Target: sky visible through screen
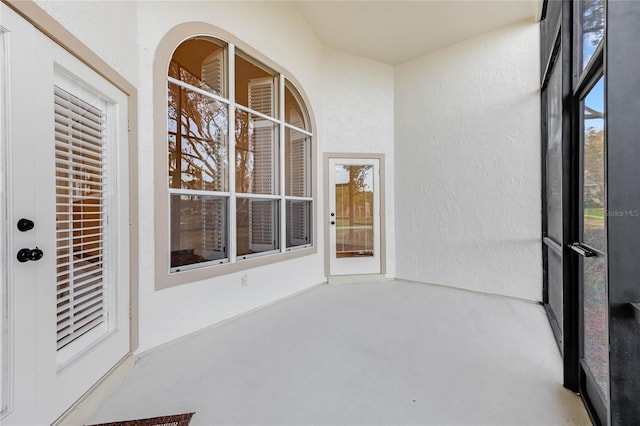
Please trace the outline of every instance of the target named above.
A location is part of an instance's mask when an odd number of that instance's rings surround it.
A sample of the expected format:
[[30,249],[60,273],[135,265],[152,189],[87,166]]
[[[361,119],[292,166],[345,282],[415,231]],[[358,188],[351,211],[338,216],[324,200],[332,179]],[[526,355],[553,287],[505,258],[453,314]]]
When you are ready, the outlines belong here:
[[583,35],[583,70],[595,52],[602,38],[603,37],[599,34],[588,33]]
[[[587,95],[584,101],[585,106],[599,112],[605,112],[604,105],[604,77],[602,77]],[[591,119],[585,120],[585,129],[594,128],[597,130],[604,130],[604,119],[598,118]]]

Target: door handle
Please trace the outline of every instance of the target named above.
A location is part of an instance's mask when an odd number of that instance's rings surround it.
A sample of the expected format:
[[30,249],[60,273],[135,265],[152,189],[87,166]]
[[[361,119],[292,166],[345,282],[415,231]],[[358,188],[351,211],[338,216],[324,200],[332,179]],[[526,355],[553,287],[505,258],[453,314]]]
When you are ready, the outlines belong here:
[[570,245],[569,246],[572,250],[584,257],[596,257],[597,253],[585,246],[580,243],[577,242]]
[[26,232],[34,228],[35,225],[33,221],[29,219],[23,218],[21,218],[17,223],[17,227],[19,231],[24,232]]
[[335,221],[330,221],[331,226],[332,225],[335,225]]
[[37,247],[33,249],[29,249],[25,248],[19,250],[17,254],[17,260],[22,263],[29,261],[37,261],[42,258],[44,254],[42,250]]

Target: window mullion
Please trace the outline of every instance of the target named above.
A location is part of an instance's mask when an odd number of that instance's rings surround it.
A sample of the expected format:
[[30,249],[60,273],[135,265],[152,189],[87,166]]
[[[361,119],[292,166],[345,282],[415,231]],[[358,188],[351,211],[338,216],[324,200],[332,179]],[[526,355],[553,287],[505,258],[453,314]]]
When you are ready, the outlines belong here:
[[309,131],[305,130],[295,126],[288,123],[283,122],[283,125],[287,128],[292,129],[308,136],[313,136],[313,133]]
[[285,252],[287,247],[286,236],[286,226],[287,216],[285,195],[286,193],[285,170],[285,133],[286,129],[284,125],[285,121],[285,77],[280,73],[278,86],[279,92],[279,104],[278,102],[279,110],[280,125],[279,128],[279,155],[280,159],[279,164],[280,200],[280,251]]
[[236,224],[237,219],[236,212],[236,182],[235,177],[236,173],[235,169],[236,165],[235,157],[236,157],[235,149],[236,145],[235,132],[235,114],[236,110],[235,105],[235,45],[228,43],[228,93],[230,103],[228,117],[228,138],[229,144],[228,173],[229,195],[229,236],[228,240],[229,250],[228,252],[230,264],[236,262],[237,244],[236,231],[237,233]]
[[175,85],[180,87],[180,88],[188,90],[199,94],[205,97],[213,99],[226,105],[230,101],[223,97],[207,91],[202,89],[198,87],[169,76],[168,78],[168,82]]
[[[240,52],[233,43],[213,38],[196,36],[183,42],[174,53],[168,68],[168,145],[172,187],[168,191],[172,202],[169,206],[169,274],[182,273],[171,277],[170,282],[186,282],[193,276],[209,276],[208,272],[195,272],[203,267],[214,276],[218,275],[212,268],[221,271],[236,271],[242,265],[232,265],[257,256],[278,254],[284,259],[297,256],[284,255],[293,247],[308,247],[307,238],[313,194],[302,193],[301,185],[310,179],[307,158],[312,136],[307,127],[306,109],[297,91],[281,73]],[[181,272],[194,270],[185,275]]]

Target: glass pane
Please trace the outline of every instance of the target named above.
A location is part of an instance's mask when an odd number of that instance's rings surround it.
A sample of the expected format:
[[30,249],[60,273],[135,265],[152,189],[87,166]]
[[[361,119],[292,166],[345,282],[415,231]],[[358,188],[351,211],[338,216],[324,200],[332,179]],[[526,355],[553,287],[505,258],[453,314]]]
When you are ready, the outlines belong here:
[[360,256],[373,256],[373,237],[374,233],[373,222],[373,209],[374,205],[373,194],[373,165],[343,165],[339,164],[335,166],[336,233],[336,254],[337,258]]
[[[605,204],[604,145],[605,141],[604,126],[605,115],[604,106],[604,78],[601,78],[585,98],[583,105],[583,229],[582,242],[602,252],[606,251],[605,214]],[[606,401],[608,393],[608,340],[606,270],[606,257],[600,255],[596,257],[584,258],[583,269],[583,312],[584,334],[584,359]]]
[[225,98],[228,98],[227,87],[226,45],[208,38],[201,37],[190,39],[184,42],[175,50],[170,63],[169,72],[169,76],[173,77],[191,85]]
[[582,65],[583,69],[590,60],[603,37],[604,31],[604,0],[584,0],[578,3],[581,5],[582,26]]
[[279,126],[270,120],[266,120],[239,110],[236,110],[236,192],[241,193],[270,194],[277,194],[279,169],[278,163],[279,155]]
[[228,113],[226,105],[216,100],[170,83],[168,89],[168,131],[169,153],[169,188],[220,191],[228,191],[227,176],[228,163],[227,142]]
[[307,124],[308,122],[308,116],[306,110],[303,105],[300,95],[290,82],[286,80],[285,85],[285,122],[299,128],[309,131]]
[[278,200],[248,199],[239,199],[236,201],[237,239],[237,256],[240,258],[247,255],[279,249],[279,227]]
[[310,183],[311,177],[310,137],[298,131],[287,128],[285,131],[285,181],[286,195],[302,197],[311,197]]
[[170,228],[171,236],[171,268],[213,261],[223,263],[227,258],[227,207],[228,199],[224,197],[171,194]]
[[584,258],[583,296],[584,350],[584,360],[605,400],[608,400],[608,385],[609,379],[608,356],[608,319],[607,312],[608,304],[606,284],[606,256]]
[[[547,247],[547,261],[548,269],[547,273],[548,293],[548,303],[559,327],[561,334],[563,331],[563,265],[562,257],[553,250]],[[559,343],[562,341],[563,337],[562,335]],[[561,344],[559,348],[563,348]]]
[[[93,328],[98,335],[103,335],[106,331],[108,305],[105,295],[109,288],[107,274],[113,264],[107,249],[112,245],[110,228],[107,219],[107,213],[111,209],[107,161],[110,152],[105,129],[109,128],[109,117],[105,112],[106,102],[99,109],[93,94],[79,97],[54,85],[55,125],[55,183],[56,273],[56,347],[60,355],[57,362],[64,362],[68,357],[63,353],[76,352],[97,341],[88,334]],[[73,118],[83,116],[82,121]],[[84,99],[92,99],[91,104]]]
[[242,54],[235,54],[235,98],[237,103],[244,106],[271,117],[278,118],[278,79],[277,74],[258,62]]
[[286,203],[287,214],[286,245],[287,248],[292,247],[306,245],[311,243],[311,205],[311,201],[287,200]]
[[584,163],[584,181],[583,203],[584,221],[583,242],[591,247],[604,252],[606,243],[605,236],[605,208],[604,201],[605,197],[604,160],[604,78],[601,78],[584,100],[584,143],[583,159]]
[[[547,224],[547,235],[560,244],[562,241],[562,69],[559,63],[556,63],[547,87],[547,125],[548,133],[546,159],[546,180]],[[560,59],[563,53],[560,53]]]

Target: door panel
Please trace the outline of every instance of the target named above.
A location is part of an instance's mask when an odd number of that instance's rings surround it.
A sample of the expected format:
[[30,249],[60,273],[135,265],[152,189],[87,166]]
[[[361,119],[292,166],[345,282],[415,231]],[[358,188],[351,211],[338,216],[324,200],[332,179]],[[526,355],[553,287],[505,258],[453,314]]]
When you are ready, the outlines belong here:
[[564,274],[565,262],[563,250],[566,230],[564,212],[566,192],[565,187],[564,167],[565,148],[563,142],[563,79],[562,66],[563,50],[560,46],[557,51],[556,60],[551,62],[548,81],[542,92],[544,119],[543,148],[543,183],[544,187],[543,200],[543,233],[544,287],[544,300],[550,322],[561,351],[565,352],[564,301]]
[[6,180],[7,158],[7,113],[6,109],[7,99],[7,81],[6,52],[7,34],[0,25],[0,377],[4,378],[0,382],[0,420],[8,410],[8,400],[10,383],[9,356],[8,328],[9,324],[8,298],[7,247],[6,211],[7,203]]
[[[8,157],[7,162],[8,236],[8,302],[11,307],[9,349],[14,355],[9,368],[13,381],[8,399],[11,403],[2,424],[48,424],[55,420],[129,352],[128,185],[126,146],[127,98],[123,93],[88,68],[2,4],[0,11],[1,25],[8,33],[9,95],[7,105],[11,112],[7,135]],[[20,230],[16,224],[23,218],[33,221],[33,228]],[[3,387],[7,379],[3,374]]]
[[605,214],[606,201],[605,180],[605,139],[604,77],[600,77],[586,93],[581,102],[580,172],[579,205],[581,209],[579,232],[580,241],[573,244],[572,248],[580,254],[578,280],[580,288],[581,328],[582,332],[581,347],[581,367],[583,371],[582,392],[597,413],[604,413],[600,421],[606,421],[609,402],[609,354],[607,267],[607,256]]
[[[640,425],[640,343],[640,264],[637,259],[640,248],[640,156],[638,106],[640,95],[640,25],[640,2],[608,0],[545,2],[546,14],[541,24],[541,35],[543,78],[543,135],[550,135],[547,98],[551,90],[544,86],[552,77],[554,52],[560,45],[563,86],[562,97],[557,99],[564,109],[562,138],[565,152],[562,168],[563,188],[562,208],[564,244],[554,250],[562,257],[562,277],[554,269],[551,253],[545,261],[545,301],[548,313],[556,311],[552,282],[555,276],[562,280],[563,311],[564,385],[582,395],[596,425]],[[548,253],[554,246],[545,232],[554,224],[544,225],[544,242]],[[548,179],[544,179],[543,201],[551,199]],[[546,208],[543,223],[552,215]],[[543,177],[550,173],[543,162]]]
[[330,275],[378,274],[381,270],[380,263],[380,200],[379,159],[330,159],[329,164],[330,252]]

